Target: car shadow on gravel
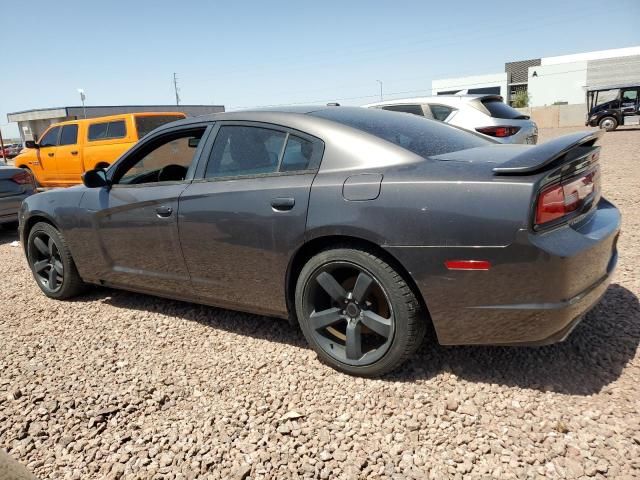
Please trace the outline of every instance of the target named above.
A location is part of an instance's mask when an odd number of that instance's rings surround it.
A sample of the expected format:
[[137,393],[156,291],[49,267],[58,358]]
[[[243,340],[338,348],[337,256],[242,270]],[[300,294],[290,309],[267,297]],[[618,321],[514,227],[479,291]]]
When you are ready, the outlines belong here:
[[414,381],[421,378],[429,378],[443,371],[448,371],[468,381],[496,384],[576,395],[589,395],[597,393],[620,376],[624,368],[635,356],[640,340],[640,306],[637,296],[627,289],[617,284],[611,284],[602,299],[585,317],[564,342],[542,347],[501,347],[471,346],[449,347],[438,345],[434,342],[425,342],[415,357],[398,371],[386,377],[386,381]]
[[14,241],[18,241],[19,239],[18,231],[16,229],[0,226],[0,245],[9,244]]
[[[449,371],[468,381],[496,384],[576,395],[588,395],[596,393],[619,377],[626,364],[633,359],[640,341],[640,305],[637,297],[629,290],[617,284],[612,284],[599,304],[587,315],[565,342],[543,347],[440,346],[432,339],[427,339],[416,355],[397,371],[382,378],[386,382],[410,382],[434,377],[444,371]],[[118,308],[131,309],[173,316],[237,334],[283,343],[302,348],[309,348],[300,330],[283,320],[116,290],[96,288],[73,302],[91,302],[100,301]]]

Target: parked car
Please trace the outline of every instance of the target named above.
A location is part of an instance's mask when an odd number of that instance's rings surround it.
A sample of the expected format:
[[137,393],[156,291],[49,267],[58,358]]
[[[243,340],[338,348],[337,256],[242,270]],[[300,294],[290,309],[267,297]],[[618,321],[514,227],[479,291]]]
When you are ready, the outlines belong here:
[[184,113],[174,112],[146,112],[144,113],[124,114],[63,122],[51,125],[43,134],[38,142],[28,141],[24,144],[28,149],[14,159],[15,165],[30,170],[40,186],[69,186],[82,183],[81,176],[85,171],[97,168],[106,168],[145,135],[155,128],[166,123],[185,118]]
[[22,169],[6,165],[5,162],[0,161],[0,225],[6,227],[15,227],[17,223],[20,206],[21,202],[28,196],[36,192],[34,180],[30,173]]
[[630,84],[605,86],[587,89],[587,105],[588,111],[585,124],[587,126],[598,126],[602,129],[609,131],[615,130],[619,125],[640,125],[640,83],[634,83]]
[[52,190],[26,198],[22,205],[20,235],[37,285],[50,298],[63,299],[79,294],[85,284],[96,284],[289,319],[297,323],[321,359],[340,371],[366,376],[380,375],[396,367],[416,351],[430,321],[441,344],[542,344],[563,340],[606,290],[616,263],[620,215],[616,207],[601,197],[598,132],[569,134],[537,146],[505,145],[445,124],[410,115],[356,107],[311,107],[282,110],[222,113],[183,120],[158,128],[107,169],[85,172],[84,187]]
[[19,155],[23,148],[23,145],[19,143],[15,143],[17,144],[12,144],[8,146],[8,150],[7,155],[8,153],[8,158],[14,158],[18,155]]
[[498,95],[438,95],[440,96],[403,99],[375,103],[364,106],[368,108],[375,108],[399,112],[409,113],[440,121],[491,137],[502,143],[517,144],[536,144],[538,137],[538,129],[536,124],[526,115],[504,103],[502,97]]

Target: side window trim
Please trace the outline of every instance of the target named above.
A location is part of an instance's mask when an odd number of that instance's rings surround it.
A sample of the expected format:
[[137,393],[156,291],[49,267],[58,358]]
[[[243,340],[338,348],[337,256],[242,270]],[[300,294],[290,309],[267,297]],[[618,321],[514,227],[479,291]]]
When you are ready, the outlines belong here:
[[149,144],[181,132],[205,128],[194,155],[191,166],[188,171],[184,180],[176,182],[168,182],[137,184],[112,184],[112,188],[129,188],[159,186],[166,185],[170,183],[182,183],[187,184],[193,181],[195,173],[202,162],[203,152],[208,144],[212,132],[216,125],[213,123],[199,123],[186,125],[159,132],[148,138],[143,142],[138,143],[117,160],[107,172],[108,180],[113,181],[123,168],[128,168],[131,162],[139,160],[138,156]]
[[[206,142],[200,142],[205,144],[193,178],[194,182],[226,181],[231,180],[302,174],[315,173],[319,170],[325,147],[322,140],[307,133],[286,126],[256,121],[228,120],[216,122],[209,133]],[[215,141],[220,131],[223,126],[236,126],[247,126],[280,131],[287,134],[278,161],[278,170],[274,172],[250,175],[246,175],[205,178],[206,170]],[[289,137],[290,134],[312,142],[314,145],[314,155],[307,170],[289,171],[279,171]]]

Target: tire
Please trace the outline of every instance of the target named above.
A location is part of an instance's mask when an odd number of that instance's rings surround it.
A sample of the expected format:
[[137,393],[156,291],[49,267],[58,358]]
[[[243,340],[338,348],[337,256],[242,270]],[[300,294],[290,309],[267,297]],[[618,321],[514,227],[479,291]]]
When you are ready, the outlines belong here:
[[[343,247],[324,250],[311,258],[301,270],[296,286],[295,304],[297,317],[305,338],[323,362],[342,372],[362,377],[377,377],[392,371],[412,356],[421,344],[426,330],[426,320],[416,296],[403,277],[387,262],[369,251]],[[322,327],[327,320],[335,322]],[[348,338],[359,338],[355,341],[348,342]],[[358,287],[359,283],[368,287]]]
[[20,167],[27,171],[29,172],[29,173],[32,177],[33,178],[36,189],[38,189],[42,188],[35,175],[28,167]]
[[86,286],[79,275],[63,235],[49,223],[40,222],[35,224],[29,233],[27,244],[27,259],[33,275],[36,282],[45,295],[54,299],[68,299],[78,295],[85,290]]
[[599,128],[607,131],[611,131],[615,130],[618,126],[618,122],[615,117],[608,116],[603,118],[599,121]]

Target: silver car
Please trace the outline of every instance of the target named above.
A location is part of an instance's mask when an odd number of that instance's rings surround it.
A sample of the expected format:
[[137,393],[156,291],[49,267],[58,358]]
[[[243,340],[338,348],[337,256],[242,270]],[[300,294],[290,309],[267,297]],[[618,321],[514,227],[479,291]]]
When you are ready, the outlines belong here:
[[501,143],[510,144],[537,144],[538,130],[536,123],[526,115],[504,103],[502,97],[498,95],[437,95],[439,96],[391,100],[364,105],[363,107],[410,113],[441,121],[475,132],[489,136]]

